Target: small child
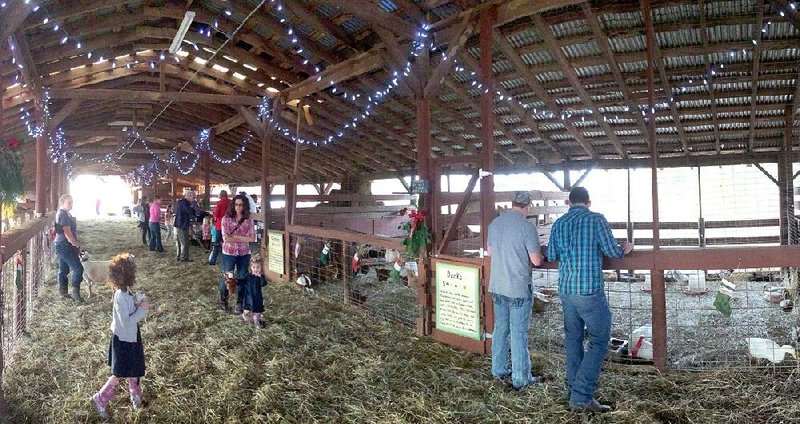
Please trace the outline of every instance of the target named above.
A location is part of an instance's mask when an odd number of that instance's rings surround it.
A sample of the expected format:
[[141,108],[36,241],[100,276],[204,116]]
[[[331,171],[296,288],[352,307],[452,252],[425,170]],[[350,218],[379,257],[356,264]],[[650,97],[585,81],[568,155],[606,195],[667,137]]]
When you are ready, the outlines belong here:
[[174,226],[174,214],[172,205],[168,205],[165,214],[165,224],[167,229],[167,233],[166,240],[170,240],[173,236]]
[[111,327],[112,333],[109,349],[108,363],[111,368],[112,375],[98,392],[91,396],[90,401],[101,417],[108,418],[106,406],[114,396],[116,388],[120,378],[126,378],[129,384],[130,398],[133,408],[138,409],[142,407],[140,378],[144,376],[145,368],[143,345],[138,323],[144,318],[150,306],[147,298],[141,293],[134,294],[130,288],[135,284],[136,272],[133,254],[123,253],[114,257],[109,265],[108,278],[109,286],[114,290],[113,301],[113,311]]
[[[262,286],[267,284],[262,272],[262,265],[260,255],[255,255],[250,259],[249,270],[250,272],[246,279],[245,283],[240,294],[244,296],[242,317],[246,322],[250,322],[258,328],[261,324],[261,316],[264,310],[262,290]],[[252,318],[249,316],[252,312]]]
[[202,245],[207,251],[210,250],[212,236],[211,238],[212,216],[208,215],[204,217],[202,227]]

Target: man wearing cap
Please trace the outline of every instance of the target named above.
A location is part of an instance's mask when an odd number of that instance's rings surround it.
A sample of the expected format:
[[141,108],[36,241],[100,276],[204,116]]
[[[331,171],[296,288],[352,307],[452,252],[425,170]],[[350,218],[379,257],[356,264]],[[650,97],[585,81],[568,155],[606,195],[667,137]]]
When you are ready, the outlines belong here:
[[[538,267],[543,262],[537,230],[535,226],[526,219],[531,203],[531,193],[526,191],[515,192],[511,210],[503,213],[492,221],[488,229],[488,241],[487,252],[491,258],[491,267],[489,291],[492,295],[494,308],[494,326],[492,340],[492,376],[497,379],[503,379],[511,375],[512,386],[518,390],[540,381],[542,377],[534,377],[531,372],[531,363],[528,345],[528,335],[532,306],[532,277],[531,264]],[[509,348],[511,352],[511,367],[508,363]]]
[[[594,396],[603,361],[606,355],[611,329],[611,314],[605,293],[602,266],[603,255],[619,259],[634,248],[630,242],[620,246],[613,236],[610,226],[603,215],[589,210],[591,203],[588,191],[582,187],[574,187],[569,194],[569,211],[553,224],[547,251],[548,261],[559,261],[559,296],[562,304],[565,336],[567,386],[570,409],[589,412],[609,412],[611,407],[599,403]],[[588,350],[584,351],[584,336],[586,332],[589,340]]]

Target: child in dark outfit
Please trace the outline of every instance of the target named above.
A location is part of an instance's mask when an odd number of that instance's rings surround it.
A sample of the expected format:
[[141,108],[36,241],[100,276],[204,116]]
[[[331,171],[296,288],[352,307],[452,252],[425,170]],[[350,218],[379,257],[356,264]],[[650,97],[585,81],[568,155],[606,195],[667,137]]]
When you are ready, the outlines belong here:
[[[246,278],[241,295],[244,295],[242,318],[247,322],[251,322],[256,326],[261,326],[261,316],[264,310],[263,302],[262,287],[266,281],[262,273],[262,267],[260,255],[255,255],[250,259],[249,270],[250,272]],[[250,315],[252,312],[252,318]]]
[[108,360],[112,375],[101,389],[91,397],[91,402],[101,417],[107,418],[106,406],[114,396],[116,388],[120,378],[126,378],[129,385],[130,397],[133,408],[138,409],[142,407],[140,378],[144,376],[145,368],[143,345],[138,324],[145,316],[150,306],[148,299],[140,293],[134,294],[130,289],[135,283],[136,268],[132,254],[124,253],[114,257],[109,266],[108,278],[110,287],[114,290],[113,301],[113,313],[111,327],[112,335],[109,347]]

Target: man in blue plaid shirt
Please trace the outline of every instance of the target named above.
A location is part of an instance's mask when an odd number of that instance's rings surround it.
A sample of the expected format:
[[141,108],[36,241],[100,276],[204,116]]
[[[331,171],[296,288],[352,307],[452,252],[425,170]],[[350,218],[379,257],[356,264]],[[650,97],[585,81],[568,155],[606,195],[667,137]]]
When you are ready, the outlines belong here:
[[[555,222],[551,230],[547,254],[548,261],[559,261],[559,294],[563,308],[566,355],[567,386],[570,409],[591,412],[609,412],[611,408],[598,402],[594,396],[603,361],[606,355],[611,331],[611,313],[604,290],[602,267],[603,256],[620,258],[634,249],[630,242],[620,246],[614,238],[608,223],[603,215],[589,210],[591,203],[588,191],[582,187],[574,187],[569,194],[569,211]],[[588,334],[589,342],[588,350],[584,352],[584,328]]]

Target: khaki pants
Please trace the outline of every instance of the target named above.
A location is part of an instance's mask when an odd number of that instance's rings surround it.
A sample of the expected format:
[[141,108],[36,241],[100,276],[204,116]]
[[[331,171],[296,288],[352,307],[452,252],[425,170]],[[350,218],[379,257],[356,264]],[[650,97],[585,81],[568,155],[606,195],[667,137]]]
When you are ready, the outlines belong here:
[[182,229],[175,227],[176,235],[176,239],[177,247],[176,260],[188,260],[188,256],[189,238],[188,229]]

